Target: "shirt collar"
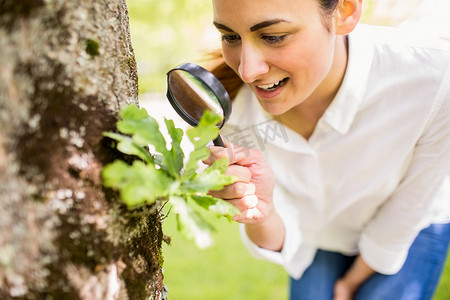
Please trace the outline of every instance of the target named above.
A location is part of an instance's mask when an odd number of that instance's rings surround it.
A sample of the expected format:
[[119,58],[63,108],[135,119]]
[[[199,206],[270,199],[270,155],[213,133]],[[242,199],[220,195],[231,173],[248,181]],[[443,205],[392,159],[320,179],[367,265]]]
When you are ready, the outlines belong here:
[[[349,129],[354,119],[360,105],[365,92],[373,57],[373,44],[367,36],[367,32],[362,29],[368,25],[359,24],[355,30],[348,36],[349,48],[349,57],[346,70],[342,84],[336,96],[324,114],[322,118],[326,123],[340,133],[345,134]],[[272,116],[263,110],[255,96],[248,87],[244,85],[239,92],[233,102],[233,111],[228,122],[229,125],[241,126],[251,126],[272,119]]]
[[325,122],[341,134],[347,133],[354,119],[360,105],[365,92],[373,59],[373,43],[367,35],[368,31],[363,29],[368,25],[359,24],[355,30],[348,36],[349,52],[347,66],[342,84],[336,96],[324,114],[322,118]]

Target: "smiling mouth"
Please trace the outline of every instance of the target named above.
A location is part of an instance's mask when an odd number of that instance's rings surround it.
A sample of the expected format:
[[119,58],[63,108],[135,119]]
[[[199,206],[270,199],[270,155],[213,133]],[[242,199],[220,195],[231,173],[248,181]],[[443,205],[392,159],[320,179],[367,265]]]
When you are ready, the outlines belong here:
[[285,78],[275,83],[270,84],[266,85],[258,85],[257,87],[265,91],[273,91],[277,89],[277,88],[282,86],[287,82],[288,78]]

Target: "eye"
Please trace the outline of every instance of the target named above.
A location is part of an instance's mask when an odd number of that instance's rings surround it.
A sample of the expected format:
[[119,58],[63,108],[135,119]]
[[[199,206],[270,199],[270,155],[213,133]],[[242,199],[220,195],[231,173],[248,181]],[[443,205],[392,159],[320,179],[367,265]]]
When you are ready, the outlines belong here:
[[229,45],[233,45],[237,43],[241,40],[240,36],[236,35],[228,35],[222,34],[221,36],[221,40],[227,44]]
[[267,43],[270,44],[277,44],[282,42],[286,39],[287,35],[275,36],[277,35],[262,35],[261,38],[262,39]]

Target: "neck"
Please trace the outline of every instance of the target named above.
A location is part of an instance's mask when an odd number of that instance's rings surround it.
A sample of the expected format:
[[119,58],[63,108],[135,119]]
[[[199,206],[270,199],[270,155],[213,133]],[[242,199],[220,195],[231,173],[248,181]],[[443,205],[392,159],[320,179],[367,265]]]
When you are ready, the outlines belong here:
[[348,57],[348,41],[347,36],[337,36],[334,54],[334,58],[330,70],[327,75],[318,87],[305,102],[299,105],[299,109],[303,105],[305,109],[309,108],[316,111],[315,107],[323,109],[323,113],[335,97],[343,81],[347,65]]

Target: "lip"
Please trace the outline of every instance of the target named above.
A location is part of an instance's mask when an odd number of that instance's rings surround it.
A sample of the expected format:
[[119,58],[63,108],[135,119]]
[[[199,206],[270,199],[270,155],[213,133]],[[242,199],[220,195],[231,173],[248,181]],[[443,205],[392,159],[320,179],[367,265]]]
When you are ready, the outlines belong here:
[[[288,77],[285,83],[284,81],[284,84],[275,89],[276,90],[270,91],[264,90],[260,88],[256,85],[254,85],[254,88],[256,93],[259,97],[267,99],[271,99],[277,97],[284,89],[288,83],[289,82],[289,78]],[[264,84],[258,84],[260,86]]]

